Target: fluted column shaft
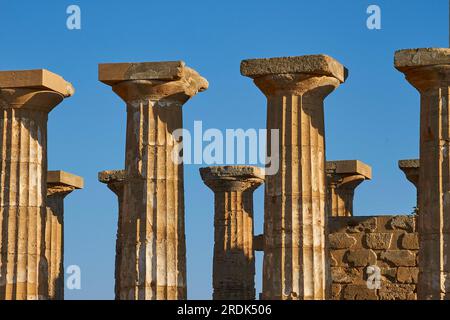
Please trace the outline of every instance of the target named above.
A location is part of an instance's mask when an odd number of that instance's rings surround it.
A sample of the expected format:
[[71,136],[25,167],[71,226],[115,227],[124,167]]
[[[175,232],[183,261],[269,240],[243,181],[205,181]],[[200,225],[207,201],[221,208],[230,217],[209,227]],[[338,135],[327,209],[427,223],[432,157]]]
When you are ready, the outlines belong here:
[[215,217],[214,221],[215,235],[214,254],[213,277],[213,289],[214,287],[213,299],[218,300],[230,299],[243,300],[255,300],[255,295],[254,276],[255,272],[254,257],[252,244],[253,226],[253,211],[246,212],[244,208],[251,208],[253,200],[252,193],[239,190],[234,190],[230,191],[215,193]]
[[449,130],[450,126],[449,118],[450,112],[449,105],[450,65],[447,76],[448,82],[421,93],[420,157],[421,161],[419,187],[419,206],[420,210],[419,221],[420,243],[419,259],[420,277],[418,293],[418,299],[439,299],[443,298],[450,299],[450,199],[450,165],[449,150],[450,134]]
[[2,226],[1,239],[2,247],[0,295],[0,299],[11,300],[23,300],[45,298],[45,286],[39,277],[46,278],[47,274],[45,258],[42,254],[43,243],[41,237],[42,223],[45,219],[46,212],[45,201],[45,188],[46,180],[44,172],[46,172],[46,133],[47,113],[10,108],[2,108],[0,118],[0,132],[2,132],[2,139],[0,145],[1,165],[0,220]]
[[[279,129],[279,171],[273,175],[266,175],[265,182],[264,260],[263,271],[263,299],[326,299],[327,257],[325,236],[326,224],[325,206],[326,202],[324,122],[323,100],[341,83],[344,76],[343,67],[329,57],[323,56],[298,57],[248,60],[241,63],[241,73],[253,78],[255,83],[267,97],[267,127],[269,135],[272,129]],[[317,70],[327,69],[331,64],[338,67],[339,79],[334,76],[334,72],[325,71],[319,75]],[[268,137],[268,150],[272,150],[270,136]]]
[[[122,278],[121,298],[131,298],[130,293],[135,294],[137,299],[178,299],[186,297],[186,288],[185,277],[186,271],[185,256],[184,211],[183,176],[183,164],[176,164],[170,159],[176,144],[170,132],[182,127],[182,117],[181,106],[161,107],[156,101],[147,100],[134,104],[127,104],[127,116],[126,170],[128,179],[125,183],[124,205],[123,210],[125,217],[122,229],[125,236],[121,264]],[[136,273],[134,277],[127,266],[135,261],[139,262],[135,269]],[[145,261],[148,257],[152,257],[152,261]]]
[[48,285],[49,299],[54,300],[64,300],[64,198],[76,189],[82,189],[84,184],[83,178],[63,171],[49,171],[47,174],[47,214],[45,224],[45,248],[46,246],[45,254],[48,265],[48,276],[49,274]]
[[202,178],[214,193],[215,212],[214,217],[214,240],[213,285],[213,300],[255,300],[255,266],[253,240],[254,233],[253,212],[253,191],[264,182],[264,174],[259,168],[243,166],[227,166],[225,167],[210,167],[201,169]]
[[450,299],[450,153],[450,106],[449,102],[450,74],[450,49],[416,49],[412,50],[403,50],[396,53],[396,68],[406,74],[406,78],[421,94],[420,131],[419,208],[420,212],[418,216],[420,249],[419,256],[418,299]]
[[48,263],[49,285],[49,299],[56,300],[64,300],[64,239],[64,198],[73,191],[73,187],[66,190],[62,189],[58,190],[49,190],[47,197],[47,207],[46,232],[45,236],[46,242],[46,255]]
[[[181,140],[175,138],[174,131],[182,128],[182,106],[190,97],[207,88],[208,83],[193,70],[184,66],[183,62],[160,62],[156,63],[122,64],[100,65],[100,80],[111,85],[113,89],[127,104],[127,125],[125,167],[126,174],[120,231],[122,235],[121,255],[118,262],[120,271],[119,299],[154,300],[166,300],[187,299],[186,281],[186,255],[184,209],[183,164],[173,160],[174,156],[181,147]],[[118,77],[109,70],[118,71],[120,80],[109,81]],[[127,69],[122,73],[124,64]]]
[[324,124],[322,98],[313,96],[299,96],[288,92],[268,97],[267,129],[280,129],[280,171],[275,175],[266,177],[264,238],[265,248],[263,277],[263,297],[279,299],[303,299],[325,298],[325,214],[325,165]]
[[347,217],[353,215],[353,208],[354,188],[349,188],[339,187],[339,185],[332,183],[330,185],[329,192],[327,195],[328,206],[331,210],[330,212],[330,216],[338,216]]
[[[73,88],[61,78],[45,70],[34,70],[30,71],[0,71],[0,233],[0,300],[31,300],[48,298],[48,263],[45,255],[46,199],[47,149],[47,121],[48,113],[67,96],[73,94]],[[49,85],[43,83],[46,77],[53,77],[54,82]],[[63,92],[51,89],[63,83]],[[27,88],[27,86],[41,89]]]

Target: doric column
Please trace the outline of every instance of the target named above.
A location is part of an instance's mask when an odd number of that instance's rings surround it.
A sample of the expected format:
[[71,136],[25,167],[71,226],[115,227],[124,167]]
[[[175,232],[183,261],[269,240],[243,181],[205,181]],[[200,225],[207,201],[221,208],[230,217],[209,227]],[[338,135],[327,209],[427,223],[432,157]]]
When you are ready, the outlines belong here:
[[416,212],[418,212],[419,191],[419,172],[420,168],[419,159],[414,159],[410,160],[400,160],[398,163],[399,167],[404,173],[408,181],[410,181],[416,187],[417,201],[416,208]]
[[127,177],[124,188],[123,213],[121,231],[123,235],[123,244],[121,245],[119,298],[145,300],[186,299],[186,262],[184,209],[183,164],[174,160],[174,156],[181,148],[181,139],[176,139],[174,131],[182,128],[182,107],[184,103],[199,92],[207,89],[209,83],[192,69],[185,66],[184,62],[161,62],[104,64],[99,66],[99,79],[110,86],[127,103],[127,126],[125,168]]
[[253,193],[264,181],[264,172],[260,168],[248,166],[224,166],[222,167],[208,167],[199,169],[204,182],[214,193],[215,204],[214,225],[215,234],[213,272],[213,300],[255,300],[255,266],[253,242]]
[[[246,60],[241,63],[241,74],[253,78],[256,85],[267,97],[267,127],[269,135],[271,129],[279,129],[279,170],[275,175],[266,175],[265,186],[264,258],[263,275],[263,299],[326,299],[327,257],[325,235],[326,226],[325,197],[326,191],[325,170],[324,115],[323,104],[324,98],[345,81],[346,69],[333,58],[323,55]],[[268,137],[268,150],[271,150],[270,137]]]
[[48,285],[49,299],[56,300],[64,300],[64,198],[74,190],[83,188],[84,183],[83,178],[63,171],[48,171],[47,176],[47,215],[45,231],[45,242],[46,248],[45,253],[48,265]]
[[67,97],[73,94],[73,87],[61,77],[46,70],[28,70],[24,71],[0,71],[0,132],[2,136],[0,142],[1,169],[0,174],[0,299],[12,300],[41,299],[48,299],[48,269],[45,254],[46,191],[47,159],[47,120],[49,112]]
[[450,299],[450,151],[450,106],[449,102],[450,72],[450,49],[409,49],[396,52],[395,57],[395,67],[406,75],[406,79],[420,92],[421,98],[420,125],[420,139],[419,200],[418,230],[420,242],[419,261],[418,299]]
[[353,216],[353,206],[354,192],[357,186],[365,180],[370,180],[372,176],[372,172],[371,167],[358,160],[346,160],[342,161],[327,161],[326,164],[327,192],[327,204],[328,216]]
[[114,170],[110,171],[105,171],[99,172],[98,177],[99,181],[103,183],[107,184],[108,188],[115,193],[118,199],[118,223],[116,239],[116,246],[115,269],[115,294],[116,300],[120,300],[120,293],[119,288],[122,286],[120,277],[121,273],[120,268],[120,264],[122,253],[122,246],[124,238],[122,234],[123,216],[122,210],[123,206],[123,197],[124,193],[125,179],[126,175],[124,170]]

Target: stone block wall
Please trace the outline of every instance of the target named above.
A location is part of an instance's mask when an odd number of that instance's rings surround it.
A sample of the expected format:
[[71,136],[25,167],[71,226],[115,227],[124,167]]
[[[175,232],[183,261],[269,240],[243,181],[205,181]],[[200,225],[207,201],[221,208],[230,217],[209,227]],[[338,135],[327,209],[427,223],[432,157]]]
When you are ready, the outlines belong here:
[[[329,217],[329,242],[332,284],[332,299],[337,300],[415,300],[418,271],[418,266],[417,262],[419,245],[416,227],[416,218],[412,216],[368,216],[364,217]],[[379,289],[369,289],[367,285],[367,279],[373,271],[369,266],[378,266],[381,276],[381,282]]]

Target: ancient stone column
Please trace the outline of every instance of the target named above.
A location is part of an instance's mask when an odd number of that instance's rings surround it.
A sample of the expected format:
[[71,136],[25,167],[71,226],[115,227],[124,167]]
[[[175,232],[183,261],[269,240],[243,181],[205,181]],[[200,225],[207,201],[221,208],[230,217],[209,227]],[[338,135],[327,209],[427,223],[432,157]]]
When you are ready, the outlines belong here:
[[[267,127],[269,135],[271,129],[279,129],[279,171],[273,175],[266,175],[265,186],[265,208],[263,286],[263,299],[326,299],[327,257],[325,236],[326,224],[326,213],[325,208],[326,196],[324,124],[324,116],[323,103],[326,96],[345,81],[346,69],[338,62],[327,55],[314,55],[295,57],[245,60],[241,62],[241,74],[253,78],[256,85],[267,97]],[[268,150],[271,150],[270,136],[268,138]]]
[[253,193],[264,181],[264,173],[262,169],[250,166],[224,166],[222,167],[208,167],[199,169],[204,182],[214,193],[215,204],[214,225],[215,234],[213,272],[213,300],[255,300],[255,266],[253,242]]
[[183,61],[168,62],[103,64],[99,66],[99,79],[110,86],[127,103],[127,126],[125,168],[127,177],[124,188],[121,231],[123,236],[123,242],[121,246],[119,298],[145,300],[186,299],[186,265],[183,176],[183,165],[174,155],[178,155],[182,145],[181,139],[177,139],[182,128],[182,105],[199,92],[208,88],[208,82],[192,69],[185,66]]
[[67,97],[71,96],[74,92],[72,85],[59,76],[46,70],[24,70],[20,71],[0,71],[0,132],[2,136],[0,140],[0,155],[1,159],[0,182],[0,299],[11,300],[42,299],[48,298],[48,269],[45,252],[46,197],[47,153],[47,120],[49,112]]
[[358,160],[345,160],[343,161],[327,161],[326,164],[327,192],[327,204],[328,216],[353,216],[353,202],[355,189],[365,180],[370,180],[372,176],[372,172],[371,167]]
[[82,189],[84,184],[83,178],[63,171],[48,171],[47,176],[47,217],[45,227],[45,240],[46,248],[45,253],[48,265],[48,283],[49,299],[56,300],[64,300],[64,198],[69,194],[76,189]]
[[419,200],[418,230],[420,242],[419,261],[418,299],[450,299],[450,154],[450,117],[449,91],[450,85],[450,48],[440,49],[430,48],[428,49],[411,49],[398,51],[395,55],[395,67],[406,75],[406,79],[420,92],[421,98],[420,125],[420,139]]
[[412,160],[400,160],[398,163],[399,167],[404,173],[407,179],[416,187],[417,201],[416,208],[416,212],[418,212],[419,191],[419,172],[420,168],[419,159],[414,159]]
[[98,178],[100,182],[107,184],[108,188],[115,193],[118,199],[118,225],[116,239],[116,246],[115,269],[115,294],[116,300],[120,300],[120,293],[119,289],[122,285],[120,275],[121,275],[120,264],[120,258],[122,255],[122,246],[124,237],[123,237],[121,228],[123,224],[123,215],[122,211],[123,205],[123,200],[125,180],[126,175],[124,170],[114,170],[110,171],[103,171],[98,174]]

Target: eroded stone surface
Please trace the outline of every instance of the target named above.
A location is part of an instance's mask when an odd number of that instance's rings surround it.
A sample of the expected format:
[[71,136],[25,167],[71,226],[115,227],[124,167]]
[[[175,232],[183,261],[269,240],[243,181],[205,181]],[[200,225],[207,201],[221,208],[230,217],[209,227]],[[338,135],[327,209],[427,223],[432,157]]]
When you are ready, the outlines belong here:
[[405,72],[411,69],[419,67],[423,67],[441,65],[450,65],[450,48],[419,48],[417,49],[410,49],[400,50],[395,53],[394,64],[397,69],[402,72]]
[[376,250],[388,249],[391,245],[393,234],[391,233],[373,233],[369,234],[366,234],[364,238],[364,242],[367,247],[371,249],[378,249]]
[[403,249],[414,250],[419,250],[419,238],[417,233],[411,234],[405,233],[401,238],[401,246]]
[[68,82],[60,76],[45,69],[39,69],[35,70],[27,70],[5,71],[0,71],[0,89],[21,88],[33,89],[36,91],[50,90],[60,94],[64,97],[69,97],[73,95],[75,91],[71,83]]
[[413,232],[415,229],[415,220],[408,216],[395,216],[389,221],[389,225],[391,229],[397,229],[404,230],[408,232]]
[[356,270],[352,268],[333,267],[332,269],[331,267],[331,273],[332,279],[334,283],[345,284],[349,284],[357,282],[357,281],[360,277],[360,273]]
[[383,284],[379,290],[379,294],[380,300],[416,300],[415,286],[406,284],[402,285],[393,285],[389,283]]
[[343,292],[343,299],[346,300],[378,300],[377,291],[372,289],[368,289],[366,285],[355,285],[351,284],[344,287]]
[[330,248],[335,249],[342,249],[351,248],[356,244],[357,240],[353,237],[352,237],[345,233],[338,233],[334,234],[330,234],[328,239]]
[[326,55],[306,55],[308,56],[285,57],[274,58],[254,59],[243,60],[241,63],[241,74],[248,77],[255,78],[268,75],[277,74],[291,74],[298,73],[309,74],[317,76],[329,76],[337,78],[340,82],[344,82],[347,76],[347,71],[344,66],[334,59]]
[[358,222],[360,223],[355,223],[351,222],[347,227],[347,231],[351,233],[370,232],[374,232],[377,228],[377,219],[372,217],[373,218],[368,218],[363,221]]
[[[333,299],[359,299],[367,296],[368,292],[361,287],[368,287],[366,282],[370,276],[379,271],[381,275],[381,288],[370,292],[370,297],[378,299],[416,299],[418,269],[417,264],[417,257],[418,249],[413,245],[418,236],[417,232],[409,232],[401,228],[393,230],[390,221],[397,216],[373,216],[371,217],[329,217],[329,241],[332,284],[331,293]],[[416,216],[405,216],[411,226],[415,224]],[[339,250],[333,244],[338,239],[349,239],[353,241],[339,241]],[[405,285],[411,285],[411,294],[405,294]],[[393,290],[390,295],[386,289],[381,289],[387,285]],[[343,294],[348,284],[347,294]],[[357,288],[361,288],[361,292],[356,292]],[[403,243],[410,248],[406,250]]]
[[405,250],[390,250],[381,253],[381,259],[386,261],[396,266],[416,266],[416,256],[413,252]]
[[358,249],[354,250],[349,250],[346,255],[346,259],[351,266],[358,267],[363,267],[375,264],[377,260],[377,256],[375,252],[369,249]]
[[417,283],[418,275],[418,268],[403,267],[399,267],[398,270],[397,274],[397,278],[399,282],[409,284],[413,283],[415,284]]

